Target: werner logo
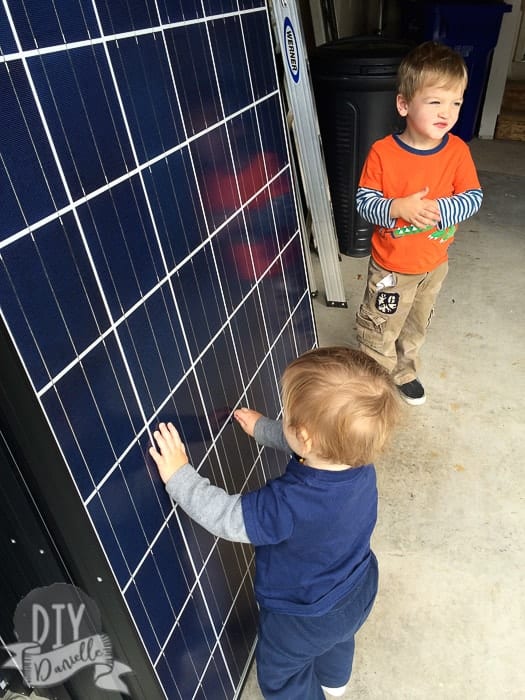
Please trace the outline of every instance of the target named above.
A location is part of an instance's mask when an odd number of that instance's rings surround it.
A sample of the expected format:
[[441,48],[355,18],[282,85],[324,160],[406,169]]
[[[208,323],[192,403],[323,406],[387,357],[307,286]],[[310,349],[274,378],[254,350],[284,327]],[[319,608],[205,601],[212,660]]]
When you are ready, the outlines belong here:
[[290,72],[295,83],[299,83],[300,75],[299,54],[296,37],[293,27],[289,18],[287,16],[284,21],[284,40],[288,65]]
[[120,674],[132,672],[129,667],[113,659],[112,646],[108,636],[101,633],[101,617],[95,602],[81,590],[69,584],[58,583],[48,587],[35,589],[18,603],[14,616],[14,630],[18,643],[7,645],[3,647],[12,657],[2,665],[7,668],[17,668],[23,676],[26,684],[34,688],[44,688],[61,684],[81,669],[93,666],[94,682],[100,688],[129,694],[128,686],[120,679]]

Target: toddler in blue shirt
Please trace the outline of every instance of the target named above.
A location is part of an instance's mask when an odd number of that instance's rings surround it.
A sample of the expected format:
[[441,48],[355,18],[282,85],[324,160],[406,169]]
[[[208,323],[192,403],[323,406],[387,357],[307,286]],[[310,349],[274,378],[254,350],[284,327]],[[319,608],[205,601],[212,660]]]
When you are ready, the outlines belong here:
[[283,411],[282,421],[271,420],[253,409],[240,408],[233,414],[240,427],[260,444],[282,450],[291,455],[284,473],[258,490],[244,494],[230,495],[199,475],[189,463],[184,445],[174,425],[161,423],[154,433],[155,445],[149,449],[170,497],[193,519],[219,538],[254,544],[256,566],[255,593],[259,606],[259,629],[256,654],[258,682],[266,700],[323,700],[325,693],[341,696],[351,675],[355,634],[370,612],[377,592],[378,568],[369,543],[377,518],[376,475],[372,460],[383,447],[399,415],[399,393],[385,369],[363,352],[345,347],[324,347],[309,351],[287,365],[281,380]]

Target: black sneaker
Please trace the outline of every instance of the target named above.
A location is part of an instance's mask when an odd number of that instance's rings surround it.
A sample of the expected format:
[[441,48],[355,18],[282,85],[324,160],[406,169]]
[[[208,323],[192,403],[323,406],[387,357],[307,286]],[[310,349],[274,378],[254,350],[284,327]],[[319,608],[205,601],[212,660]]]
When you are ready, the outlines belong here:
[[417,378],[413,380],[398,386],[398,388],[403,399],[410,405],[420,405],[425,403],[426,399],[424,388]]

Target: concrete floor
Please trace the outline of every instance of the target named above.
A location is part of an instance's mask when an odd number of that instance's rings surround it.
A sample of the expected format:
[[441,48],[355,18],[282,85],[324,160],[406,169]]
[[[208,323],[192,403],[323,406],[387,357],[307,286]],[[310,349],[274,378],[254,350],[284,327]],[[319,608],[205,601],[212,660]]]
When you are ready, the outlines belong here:
[[[462,225],[450,253],[450,272],[439,297],[436,313],[423,350],[421,377],[427,392],[426,405],[406,408],[405,420],[388,451],[377,463],[380,500],[379,517],[373,543],[380,565],[380,590],[371,616],[357,635],[354,671],[344,698],[378,700],[525,700],[525,534],[525,351],[524,310],[525,298],[525,142],[473,140],[471,147],[486,197],[478,215]],[[341,262],[349,309],[326,308],[320,269],[314,258],[319,295],[314,302],[320,344],[355,344],[355,312],[363,291],[368,260],[344,257]],[[242,694],[242,700],[261,700],[253,667]]]

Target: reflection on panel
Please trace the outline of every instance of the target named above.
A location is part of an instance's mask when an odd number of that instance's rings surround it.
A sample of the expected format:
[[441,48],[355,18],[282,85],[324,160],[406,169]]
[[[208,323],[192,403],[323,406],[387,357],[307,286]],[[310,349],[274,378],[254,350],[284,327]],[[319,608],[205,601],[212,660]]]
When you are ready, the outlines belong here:
[[253,552],[249,546],[220,541],[202,530],[170,503],[146,452],[158,420],[172,420],[179,426],[194,466],[230,492],[256,488],[278,473],[284,460],[275,452],[258,448],[231,420],[234,407],[246,404],[275,417],[280,411],[278,380],[287,362],[316,343],[299,231],[267,10],[263,1],[166,1],[8,0],[0,10],[0,85],[3,132],[0,156],[1,221],[0,226],[0,290],[2,317],[17,348],[150,659],[168,698],[232,698],[242,681],[253,650],[257,616],[253,593]]

